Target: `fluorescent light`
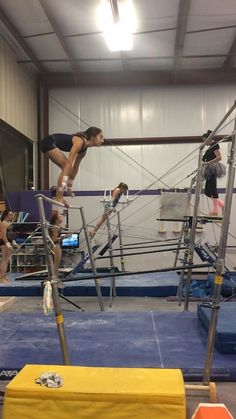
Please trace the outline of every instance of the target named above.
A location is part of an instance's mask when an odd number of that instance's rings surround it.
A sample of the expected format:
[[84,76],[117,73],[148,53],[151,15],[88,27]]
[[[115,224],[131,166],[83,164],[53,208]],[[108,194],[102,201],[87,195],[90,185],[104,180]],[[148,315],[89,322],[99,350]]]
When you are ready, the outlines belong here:
[[105,32],[104,30],[104,35],[109,49],[111,50],[109,51],[114,51],[131,50],[133,46],[132,34],[127,29],[126,24],[125,26],[123,22],[117,22],[111,24],[107,26]]
[[127,27],[128,28],[129,28],[130,33],[132,33],[136,31],[137,22],[136,21],[135,11],[134,9],[133,2],[130,0],[125,0],[121,1],[118,0],[119,12],[120,21],[126,23]]
[[119,14],[119,20],[115,22],[109,2],[108,0],[103,0],[99,9],[99,20],[102,31],[103,30],[106,42],[110,51],[124,51],[131,50],[133,46],[132,34],[135,30],[136,26],[135,14],[134,13],[133,5],[131,0],[125,0],[118,2]]
[[112,10],[108,1],[106,0],[102,0],[100,5],[97,10],[98,18],[99,25],[101,30],[104,31],[104,24],[105,26],[108,24],[113,22],[113,19]]

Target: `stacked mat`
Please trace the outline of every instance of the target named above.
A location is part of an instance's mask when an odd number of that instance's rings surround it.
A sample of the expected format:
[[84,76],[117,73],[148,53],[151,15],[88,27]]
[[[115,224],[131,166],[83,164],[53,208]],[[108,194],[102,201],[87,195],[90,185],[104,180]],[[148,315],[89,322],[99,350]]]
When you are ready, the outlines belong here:
[[[116,278],[116,292],[117,296],[152,297],[164,297],[175,296],[178,288],[178,276],[176,272],[172,271],[173,272],[161,272],[145,274],[138,274],[129,276],[128,274],[120,278]],[[7,284],[0,284],[0,296],[42,296],[42,291],[41,282],[45,279],[45,275],[41,279],[39,275],[37,280],[30,280],[27,278],[21,281],[16,278]],[[96,296],[96,290],[94,280],[85,278],[91,276],[91,273],[82,273],[74,275],[74,279],[80,279],[64,283],[64,288],[63,292],[65,296]],[[110,295],[110,286],[112,277],[100,280],[100,285],[102,294],[104,297]]]
[[[133,418],[140,419],[146,418],[153,419],[186,419],[185,387],[181,371],[177,369],[106,368],[79,367],[55,365],[26,365],[21,371],[7,386],[4,400],[3,419],[22,418],[29,418],[40,419],[44,417],[55,419],[86,419],[90,418],[103,419]],[[63,385],[59,388],[40,387],[35,381],[42,373],[56,371],[62,379]]]
[[[236,323],[235,319],[236,313],[236,302],[225,302],[221,304],[218,314],[218,319],[216,331],[215,342],[215,347],[220,353],[229,354],[236,354]],[[208,332],[211,315],[211,309],[207,307],[202,307],[200,304],[198,307],[198,316],[204,328]]]

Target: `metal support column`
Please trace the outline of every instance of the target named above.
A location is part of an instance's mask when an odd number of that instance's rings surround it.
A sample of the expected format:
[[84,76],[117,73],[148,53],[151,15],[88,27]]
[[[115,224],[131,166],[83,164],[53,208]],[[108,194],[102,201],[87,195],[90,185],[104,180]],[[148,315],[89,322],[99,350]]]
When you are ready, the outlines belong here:
[[[107,213],[107,222],[108,238],[109,250],[110,268],[111,274],[115,272],[115,268],[113,255],[112,240],[111,228],[109,216],[109,213]],[[110,299],[109,306],[112,307],[112,298],[116,296],[115,277],[113,276],[111,277],[110,292]]]
[[[199,150],[198,163],[198,168],[196,181],[195,200],[193,215],[192,219],[192,223],[188,248],[188,263],[191,264],[193,263],[194,249],[195,238],[197,222],[197,216],[200,198],[202,180],[201,182],[201,178],[202,161],[203,153],[203,149],[201,146]],[[187,271],[186,286],[185,301],[184,306],[184,310],[188,310],[189,298],[190,289],[191,281],[192,269],[190,266]]]
[[174,263],[174,267],[177,266],[178,259],[179,257],[180,249],[183,237],[185,226],[185,222],[183,222],[182,225],[182,227],[179,239],[178,238],[178,242],[176,254]]
[[91,266],[94,277],[95,285],[98,298],[99,306],[100,306],[100,310],[103,311],[105,310],[104,307],[102,295],[97,272],[94,258],[88,231],[84,211],[82,207],[81,206],[80,210],[82,221],[85,237],[89,255]]
[[49,234],[47,226],[47,220],[46,220],[42,196],[36,196],[38,206],[41,225],[43,239],[46,257],[47,266],[49,275],[50,282],[52,287],[52,295],[55,314],[60,343],[63,357],[64,364],[69,366],[69,361],[68,348],[65,334],[64,325],[64,319],[61,307],[58,289],[57,284],[57,279],[55,275],[54,263],[52,255],[48,248],[49,240]]
[[235,118],[234,131],[232,136],[231,149],[230,155],[228,163],[229,165],[227,183],[227,187],[225,199],[225,208],[222,227],[220,241],[219,246],[218,257],[216,261],[216,271],[215,275],[213,296],[212,303],[207,307],[211,308],[211,317],[209,327],[207,347],[207,351],[205,361],[203,382],[206,386],[210,381],[211,371],[214,346],[218,315],[221,287],[223,281],[223,277],[225,262],[225,258],[229,225],[230,221],[230,217],[234,184],[235,177],[236,157],[236,120]]
[[121,212],[117,211],[118,223],[118,229],[119,239],[120,251],[121,257],[120,259],[122,272],[125,272],[125,260],[123,254],[123,242],[121,226],[120,217],[120,213]]
[[[195,234],[197,222],[197,216],[201,190],[201,175],[202,163],[203,149],[208,141],[215,136],[216,133],[236,107],[236,101],[234,103],[225,115],[217,126],[212,132],[200,146],[199,148],[198,167],[197,175],[196,179],[195,200],[193,215],[192,220],[192,226],[190,236],[189,250],[188,263],[192,264],[193,262],[194,250]],[[190,267],[187,272],[186,287],[186,292],[184,310],[188,310],[189,296],[190,287],[191,281],[191,276],[192,268]]]
[[[178,302],[178,306],[181,306],[183,290],[183,284],[185,273],[185,269],[181,270],[180,278],[179,279],[179,283],[177,291]],[[186,266],[188,257],[188,250],[185,250],[184,255],[183,263],[183,267]]]

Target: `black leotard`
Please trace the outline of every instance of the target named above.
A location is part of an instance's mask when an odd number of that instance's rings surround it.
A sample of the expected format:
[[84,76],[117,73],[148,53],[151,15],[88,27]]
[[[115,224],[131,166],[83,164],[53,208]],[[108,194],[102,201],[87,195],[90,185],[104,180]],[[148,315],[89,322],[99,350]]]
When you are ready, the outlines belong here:
[[[15,239],[16,235],[13,230],[13,225],[10,224],[7,229],[6,234],[7,239],[10,243]],[[5,245],[6,245],[5,241],[2,239],[0,239],[0,246]]]
[[86,137],[82,133],[72,134],[63,134],[59,133],[57,134],[52,134],[40,141],[40,150],[44,153],[45,153],[53,149],[58,148],[63,151],[68,152],[70,151],[73,145],[72,138],[76,135],[80,137],[82,139],[83,143],[82,147],[78,154],[86,153],[87,149],[85,145],[85,141]]

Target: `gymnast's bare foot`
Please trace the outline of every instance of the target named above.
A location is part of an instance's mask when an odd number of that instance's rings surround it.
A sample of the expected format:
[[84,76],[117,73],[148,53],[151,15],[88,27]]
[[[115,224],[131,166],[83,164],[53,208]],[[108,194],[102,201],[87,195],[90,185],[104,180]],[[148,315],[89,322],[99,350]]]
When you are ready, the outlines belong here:
[[55,200],[63,204],[68,208],[69,208],[69,204],[68,203],[64,198],[63,193],[63,191],[56,190],[58,191],[56,191]]

